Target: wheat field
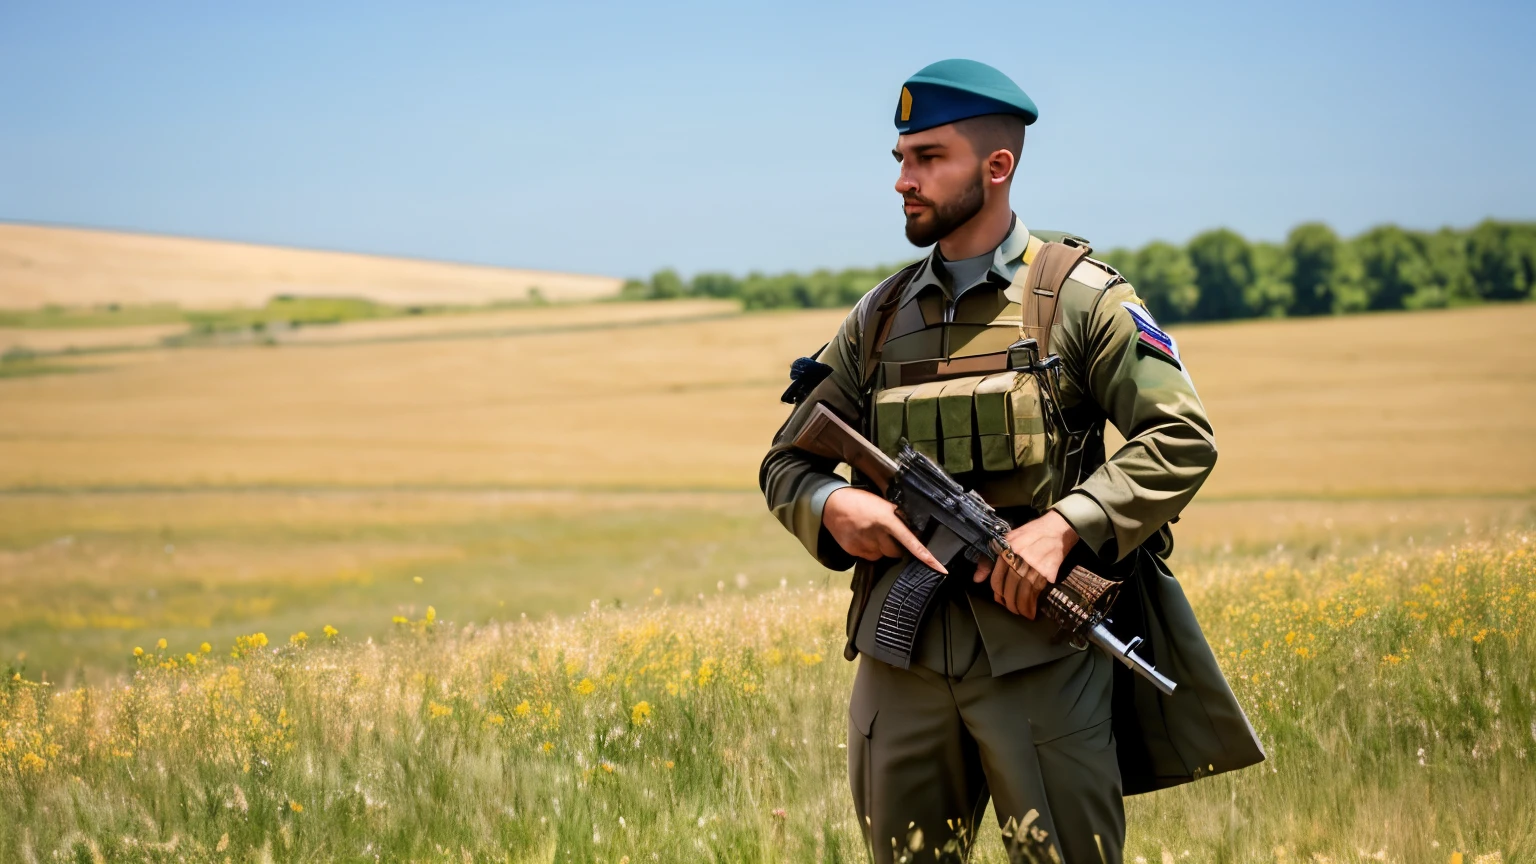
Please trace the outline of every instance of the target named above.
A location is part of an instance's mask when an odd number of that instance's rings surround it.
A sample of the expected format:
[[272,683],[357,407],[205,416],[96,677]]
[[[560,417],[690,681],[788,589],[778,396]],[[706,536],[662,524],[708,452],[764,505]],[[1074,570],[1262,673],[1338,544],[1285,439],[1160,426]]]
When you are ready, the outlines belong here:
[[172,303],[187,308],[259,306],[275,295],[362,297],[389,304],[477,304],[525,298],[534,287],[549,300],[590,299],[618,294],[621,280],[608,277],[486,267],[111,231],[6,223],[0,223],[0,308]]
[[[765,444],[786,413],[776,397],[787,381],[787,363],[831,338],[841,312],[782,312],[680,321],[671,317],[542,333],[524,329],[475,339],[449,332],[402,341],[162,350],[66,359],[87,371],[6,380],[0,388],[0,488],[19,489],[348,486],[395,487],[751,490]],[[1203,495],[1206,500],[1285,496],[1526,495],[1536,491],[1536,317],[1536,304],[1425,313],[1251,322],[1174,330],[1216,429],[1223,456]]]

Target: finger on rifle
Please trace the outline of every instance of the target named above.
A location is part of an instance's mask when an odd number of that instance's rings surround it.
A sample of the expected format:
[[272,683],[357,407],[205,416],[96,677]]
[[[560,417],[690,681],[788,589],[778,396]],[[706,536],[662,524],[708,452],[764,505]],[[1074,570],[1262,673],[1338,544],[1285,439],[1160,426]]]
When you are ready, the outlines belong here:
[[918,539],[902,521],[892,513],[886,525],[890,534],[896,540],[924,564],[942,574],[947,574],[947,569]]
[[1020,590],[1019,605],[1021,612],[1026,618],[1033,620],[1036,616],[1038,609],[1038,598],[1046,583],[1044,576],[1037,571],[1030,569],[1027,578],[1020,581],[1023,583]]
[[995,599],[1000,603],[1005,603],[1006,591],[1005,592],[1006,576],[1013,571],[1004,556],[999,556],[996,560],[990,574],[991,584]]
[[973,582],[980,583],[986,580],[989,576],[991,571],[995,565],[995,562],[982,556],[977,562],[975,571],[973,577]]

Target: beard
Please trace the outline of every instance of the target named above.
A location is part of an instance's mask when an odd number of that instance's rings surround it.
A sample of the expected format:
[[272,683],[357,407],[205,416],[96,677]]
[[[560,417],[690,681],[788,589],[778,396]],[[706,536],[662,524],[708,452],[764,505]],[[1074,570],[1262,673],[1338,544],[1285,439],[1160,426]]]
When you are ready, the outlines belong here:
[[979,213],[985,203],[985,190],[982,175],[979,171],[975,180],[954,199],[948,202],[938,203],[914,194],[904,195],[904,203],[911,201],[927,205],[929,209],[915,214],[906,214],[905,236],[916,247],[924,247],[932,245],[945,237]]

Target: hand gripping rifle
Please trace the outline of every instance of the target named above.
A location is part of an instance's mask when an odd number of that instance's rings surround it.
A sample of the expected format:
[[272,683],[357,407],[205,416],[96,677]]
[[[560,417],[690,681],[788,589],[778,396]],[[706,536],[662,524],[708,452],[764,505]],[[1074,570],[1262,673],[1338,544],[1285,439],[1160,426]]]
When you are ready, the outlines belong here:
[[[937,465],[904,441],[894,461],[829,410],[824,404],[818,404],[793,444],[802,450],[846,463],[873,481],[898,509],[898,514],[939,561],[946,563],[962,552],[972,562],[1002,558],[1016,573],[1025,573],[1027,566],[1010,547],[1005,536],[1011,528],[975,491],[967,491]],[[1121,584],[1097,575],[1082,566],[1075,566],[1047,587],[1039,605],[1077,647],[1092,643],[1152,683],[1162,694],[1171,695],[1177,685],[1134,652],[1142,641],[1139,636],[1124,644],[1103,625]],[[908,669],[919,625],[943,576],[915,559],[900,572],[881,609],[876,626],[875,658]]]

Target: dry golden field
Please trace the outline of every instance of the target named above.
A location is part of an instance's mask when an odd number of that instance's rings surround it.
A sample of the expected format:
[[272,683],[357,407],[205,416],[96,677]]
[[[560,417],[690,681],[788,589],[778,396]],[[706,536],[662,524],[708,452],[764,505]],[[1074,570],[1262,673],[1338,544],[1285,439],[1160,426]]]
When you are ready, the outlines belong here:
[[66,306],[171,303],[188,308],[259,306],[275,295],[352,296],[393,304],[476,304],[525,298],[534,286],[549,300],[589,299],[617,294],[621,280],[608,277],[486,267],[118,232],[0,223],[0,308],[23,308],[54,304]]
[[[637,321],[628,303],[588,311],[528,310],[598,317],[543,332],[507,327],[501,336],[419,331],[400,341],[163,350],[79,358],[90,371],[0,381],[0,489],[54,489],[176,487],[396,487],[751,490],[762,449],[786,412],[777,401],[790,359],[822,345],[842,317],[836,312],[781,312],[679,321],[672,315]],[[1216,429],[1223,456],[1202,499],[1447,495],[1528,495],[1536,489],[1536,327],[1536,304],[1421,313],[1252,322],[1175,330]]]

